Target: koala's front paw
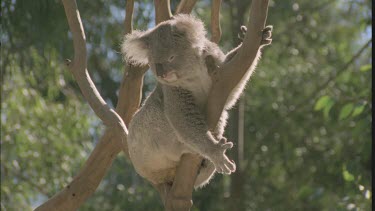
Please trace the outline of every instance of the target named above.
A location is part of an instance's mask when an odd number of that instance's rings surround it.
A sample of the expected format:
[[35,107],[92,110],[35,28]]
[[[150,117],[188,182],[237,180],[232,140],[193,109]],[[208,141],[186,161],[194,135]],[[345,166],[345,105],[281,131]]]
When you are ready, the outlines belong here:
[[262,37],[261,46],[263,46],[271,44],[272,40],[271,35],[272,37],[272,34],[273,26],[269,25],[270,26],[266,26],[263,30],[262,33]]
[[233,143],[231,142],[227,142],[226,138],[222,138],[217,145],[214,146],[216,147],[211,156],[211,160],[214,164],[217,172],[220,173],[230,174],[236,170],[236,166],[234,162],[230,161],[226,155],[225,156],[225,151],[233,147]]

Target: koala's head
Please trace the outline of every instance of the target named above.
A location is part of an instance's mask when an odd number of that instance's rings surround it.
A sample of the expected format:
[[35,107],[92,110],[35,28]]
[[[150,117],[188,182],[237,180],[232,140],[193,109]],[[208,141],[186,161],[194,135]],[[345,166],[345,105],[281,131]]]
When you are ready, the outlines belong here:
[[147,31],[135,31],[125,37],[125,41],[122,45],[122,51],[128,63],[138,65],[146,65],[148,64],[160,83],[171,84],[177,81],[188,78],[194,68],[200,61],[201,56],[205,43],[205,36],[206,34],[203,23],[199,20],[189,15],[177,15],[170,20],[162,22],[154,28]]

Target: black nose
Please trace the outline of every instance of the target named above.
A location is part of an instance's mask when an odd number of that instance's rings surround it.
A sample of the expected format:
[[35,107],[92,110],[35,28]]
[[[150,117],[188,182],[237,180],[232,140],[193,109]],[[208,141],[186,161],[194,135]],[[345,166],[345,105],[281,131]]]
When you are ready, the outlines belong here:
[[156,70],[156,74],[157,76],[161,76],[161,78],[164,74],[164,69],[162,64],[160,63],[156,63],[155,66]]

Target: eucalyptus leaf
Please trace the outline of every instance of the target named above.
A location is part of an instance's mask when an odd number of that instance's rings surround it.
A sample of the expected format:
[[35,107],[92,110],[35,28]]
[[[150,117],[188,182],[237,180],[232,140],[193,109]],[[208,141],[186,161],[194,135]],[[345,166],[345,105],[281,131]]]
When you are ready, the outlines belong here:
[[353,103],[348,103],[350,104],[346,104],[341,110],[339,116],[339,120],[342,120],[346,118],[350,115],[353,110],[354,106]]
[[331,97],[327,95],[323,95],[325,96],[320,97],[316,103],[314,107],[314,110],[318,111],[322,109],[330,102],[331,98]]
[[365,107],[364,103],[363,105],[356,106],[353,111],[352,116],[353,117],[357,116],[362,113]]
[[372,64],[367,64],[362,66],[361,65],[360,70],[362,72],[366,72],[372,69]]
[[323,113],[324,117],[326,120],[329,119],[329,113],[333,106],[334,106],[335,102],[333,99],[330,99],[327,103],[323,110]]

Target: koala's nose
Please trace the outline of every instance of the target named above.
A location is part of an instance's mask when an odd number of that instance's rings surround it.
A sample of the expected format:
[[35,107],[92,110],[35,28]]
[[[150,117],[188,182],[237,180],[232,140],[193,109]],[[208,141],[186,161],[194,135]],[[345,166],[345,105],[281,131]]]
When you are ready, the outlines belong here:
[[159,78],[159,76],[162,77],[163,77],[163,76],[165,72],[162,64],[160,63],[156,63],[155,66],[156,70],[156,74]]

